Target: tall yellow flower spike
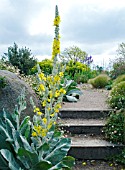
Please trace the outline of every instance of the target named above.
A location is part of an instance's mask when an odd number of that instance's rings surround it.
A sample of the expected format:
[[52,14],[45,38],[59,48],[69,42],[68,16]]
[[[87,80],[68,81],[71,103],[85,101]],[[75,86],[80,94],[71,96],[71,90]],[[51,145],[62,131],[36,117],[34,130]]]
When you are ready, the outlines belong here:
[[54,57],[57,56],[59,53],[60,55],[60,40],[59,29],[59,25],[61,21],[60,18],[58,10],[58,8],[56,5],[56,12],[54,21],[55,31],[55,37],[53,42],[52,51],[52,59],[56,58]]

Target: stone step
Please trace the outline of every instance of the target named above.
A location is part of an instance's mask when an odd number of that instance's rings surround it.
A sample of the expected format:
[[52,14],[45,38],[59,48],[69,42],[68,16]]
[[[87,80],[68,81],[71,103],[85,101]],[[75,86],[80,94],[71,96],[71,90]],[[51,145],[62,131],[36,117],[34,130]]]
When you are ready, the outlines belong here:
[[62,119],[59,121],[59,125],[61,129],[68,131],[72,134],[94,134],[98,135],[102,133],[102,130],[105,125],[106,121],[106,120],[89,119],[88,120],[86,119]]
[[79,108],[81,109],[75,108],[64,108],[60,110],[59,117],[61,118],[65,118],[80,119],[80,118],[87,119],[99,119],[108,117],[109,113],[113,110],[111,109],[101,109],[103,110],[97,109],[91,109],[93,108],[89,109],[85,109]]
[[121,153],[121,152],[124,147],[124,145],[119,145],[113,144],[104,140],[99,137],[96,136],[95,138],[93,137],[86,137],[82,135],[78,136],[71,137],[71,147],[68,154],[72,156],[77,159],[82,159],[97,160],[106,159],[117,154]]

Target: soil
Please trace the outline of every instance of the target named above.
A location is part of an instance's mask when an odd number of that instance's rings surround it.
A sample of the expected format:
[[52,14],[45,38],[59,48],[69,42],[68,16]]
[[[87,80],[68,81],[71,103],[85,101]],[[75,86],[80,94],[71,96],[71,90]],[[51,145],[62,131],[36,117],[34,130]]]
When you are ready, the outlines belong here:
[[73,170],[125,170],[125,167],[123,165],[119,165],[119,164],[107,161],[100,161],[102,160],[98,161],[93,160],[89,161],[86,161],[82,160],[80,161],[76,161],[76,165],[74,166]]
[[[78,101],[79,102],[72,102],[74,103],[67,102],[63,102],[62,108],[72,108],[89,109],[108,109],[110,108],[107,102],[108,97],[109,93],[109,91],[104,89],[96,89],[92,88],[92,86],[88,84],[80,84],[79,87],[83,93]],[[76,163],[73,169],[74,170],[125,170],[125,167],[123,165],[119,165],[119,164],[107,161],[100,160],[76,160]]]

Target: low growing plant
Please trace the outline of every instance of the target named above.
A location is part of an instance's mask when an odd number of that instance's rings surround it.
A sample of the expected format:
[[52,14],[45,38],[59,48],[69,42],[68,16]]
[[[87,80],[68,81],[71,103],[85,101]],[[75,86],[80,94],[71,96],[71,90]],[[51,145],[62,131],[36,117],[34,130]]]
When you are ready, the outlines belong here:
[[7,61],[6,61],[3,59],[4,60],[0,59],[0,70],[7,70],[14,73],[19,74],[19,69],[16,67],[15,67]]
[[124,132],[124,112],[118,111],[120,112],[112,112],[110,115],[104,128],[105,134],[106,139],[114,143],[124,143],[124,134],[123,136]]
[[114,86],[123,81],[125,81],[125,74],[118,76],[114,81],[113,86]]
[[[52,73],[53,63],[54,62],[50,59],[46,59],[40,62],[38,62],[39,65],[42,72],[46,75],[48,75]],[[35,66],[31,69],[31,74],[33,74],[37,73],[37,65]]]
[[110,93],[108,100],[108,102],[112,108],[121,109],[121,108],[125,108],[125,81],[118,83],[117,85],[113,87]]
[[101,74],[99,75],[93,79],[91,79],[87,82],[91,84],[93,84],[91,85],[95,88],[103,88],[107,85],[109,80],[110,80],[109,76],[105,74]]
[[0,89],[4,88],[7,84],[6,79],[5,77],[1,76],[0,77]]

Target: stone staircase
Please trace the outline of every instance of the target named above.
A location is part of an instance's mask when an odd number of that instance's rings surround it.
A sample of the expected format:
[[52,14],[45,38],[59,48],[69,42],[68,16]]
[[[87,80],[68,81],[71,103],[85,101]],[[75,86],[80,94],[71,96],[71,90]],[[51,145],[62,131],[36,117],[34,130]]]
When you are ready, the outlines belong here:
[[120,153],[124,146],[123,145],[119,145],[113,144],[104,140],[103,134],[102,130],[105,125],[107,116],[111,110],[109,109],[102,110],[94,109],[83,109],[73,108],[75,109],[67,108],[63,108],[60,112],[60,119],[61,117],[60,123],[60,127],[64,130],[69,131],[70,133],[69,137],[71,138],[71,148],[69,152],[69,154],[77,159],[81,159],[98,160],[105,159],[116,154]]

